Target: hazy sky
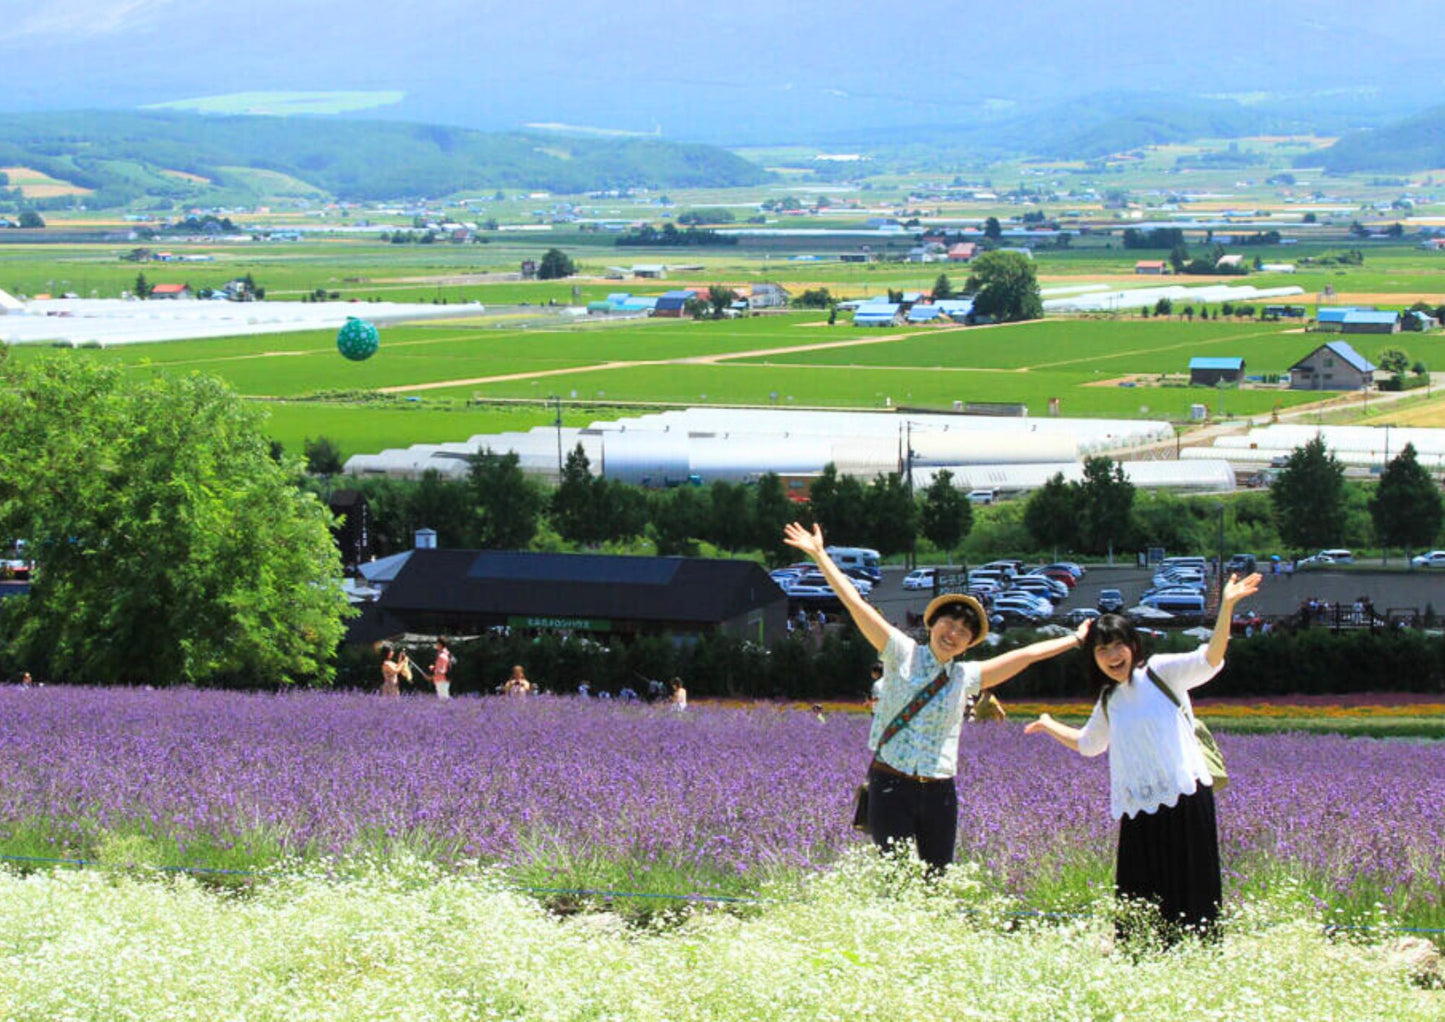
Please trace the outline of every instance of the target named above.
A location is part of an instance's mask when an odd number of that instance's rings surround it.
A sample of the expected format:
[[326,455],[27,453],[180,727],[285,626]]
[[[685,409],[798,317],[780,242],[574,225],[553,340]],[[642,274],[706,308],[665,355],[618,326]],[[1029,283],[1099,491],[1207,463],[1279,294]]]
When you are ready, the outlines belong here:
[[132,106],[240,91],[395,90],[407,98],[383,114],[487,128],[547,122],[664,133],[670,137],[740,142],[855,126],[974,120],[990,112],[1033,108],[1105,90],[1178,92],[1195,95],[1322,97],[1406,113],[1438,102],[1445,76],[1437,42],[1438,6],[1421,0],[1249,0],[1175,4],[1129,0],[1041,0],[1020,4],[910,0],[895,5],[839,0],[782,3],[738,0],[726,5],[634,2],[485,3],[459,10],[452,2],[221,0],[0,0],[0,110]]

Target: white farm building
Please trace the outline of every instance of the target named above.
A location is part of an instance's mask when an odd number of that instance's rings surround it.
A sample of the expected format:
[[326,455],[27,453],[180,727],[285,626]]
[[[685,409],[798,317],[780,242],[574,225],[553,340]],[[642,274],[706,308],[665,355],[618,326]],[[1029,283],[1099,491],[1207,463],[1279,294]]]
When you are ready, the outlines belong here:
[[[812,477],[832,462],[839,473],[870,480],[881,473],[904,472],[911,462],[915,484],[924,485],[936,470],[948,468],[964,488],[990,487],[1007,491],[1033,489],[1058,471],[1077,475],[1084,457],[1096,454],[1128,455],[1140,447],[1174,438],[1171,426],[1161,421],[977,416],[914,413],[695,408],[591,423],[586,429],[539,427],[526,432],[474,436],[463,443],[423,444],[349,458],[346,472],[414,477],[430,469],[454,478],[467,474],[470,456],[485,450],[516,453],[523,471],[555,481],[564,457],[580,443],[595,474],[636,484],[662,487],[692,481],[750,482],[769,472],[788,478]],[[1219,490],[1233,489],[1233,475],[1225,463],[1128,461],[1126,469],[1139,486]]]

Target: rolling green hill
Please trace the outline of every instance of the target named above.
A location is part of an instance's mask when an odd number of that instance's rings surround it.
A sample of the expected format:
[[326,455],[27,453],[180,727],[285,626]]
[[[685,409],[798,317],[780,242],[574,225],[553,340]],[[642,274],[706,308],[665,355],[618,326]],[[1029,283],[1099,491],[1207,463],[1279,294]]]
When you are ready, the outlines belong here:
[[1400,172],[1445,167],[1445,106],[1437,106],[1409,118],[1376,130],[1355,132],[1343,137],[1331,147],[1302,157],[1296,162],[1310,166],[1323,166],[1326,171],[1341,173],[1365,171]]
[[649,138],[600,139],[485,132],[432,125],[294,117],[218,116],[151,111],[143,112],[76,112],[0,115],[0,166],[23,166],[95,192],[86,202],[93,207],[123,206],[150,197],[191,202],[246,203],[269,197],[266,175],[238,174],[234,168],[268,171],[292,180],[287,194],[295,194],[299,185],[339,199],[370,200],[449,195],[460,191],[499,188],[541,189],[563,194],[627,187],[685,188],[746,186],[768,180],[766,171],[721,148]]

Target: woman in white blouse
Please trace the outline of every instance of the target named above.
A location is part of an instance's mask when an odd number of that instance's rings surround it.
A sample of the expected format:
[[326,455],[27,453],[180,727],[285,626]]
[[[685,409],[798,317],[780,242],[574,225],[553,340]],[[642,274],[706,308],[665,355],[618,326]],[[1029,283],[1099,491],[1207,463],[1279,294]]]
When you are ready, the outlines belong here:
[[[1107,613],[1093,622],[1085,639],[1086,669],[1099,695],[1092,714],[1082,730],[1064,725],[1045,713],[1025,728],[1026,733],[1044,732],[1087,757],[1109,752],[1112,815],[1120,821],[1116,866],[1116,893],[1122,898],[1151,902],[1158,908],[1166,941],[1175,940],[1184,927],[1207,933],[1212,930],[1220,909],[1221,887],[1216,816],[1211,776],[1194,732],[1188,691],[1209,681],[1223,665],[1234,604],[1256,592],[1262,577],[1256,573],[1241,580],[1231,575],[1223,590],[1218,616],[1210,640],[1192,653],[1154,655],[1145,662],[1135,625],[1126,617]],[[1179,706],[1149,677],[1149,670],[1176,696]]]

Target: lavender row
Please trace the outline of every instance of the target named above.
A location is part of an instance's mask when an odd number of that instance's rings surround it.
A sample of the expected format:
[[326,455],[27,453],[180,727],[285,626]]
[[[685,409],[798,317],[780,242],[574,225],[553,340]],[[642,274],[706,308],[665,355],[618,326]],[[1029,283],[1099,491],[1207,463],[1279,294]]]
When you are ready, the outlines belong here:
[[[850,796],[866,765],[864,717],[758,709],[632,707],[563,698],[429,700],[314,693],[261,696],[219,692],[52,689],[0,691],[0,843],[42,818],[59,844],[80,852],[106,831],[159,834],[180,849],[244,844],[260,835],[284,852],[338,855],[418,837],[452,854],[520,865],[586,859],[664,866],[682,878],[741,877],[823,867],[859,837],[846,825]],[[1440,908],[1445,844],[1445,745],[1312,736],[1225,736],[1222,742],[1233,780],[1219,807],[1224,858],[1237,886],[1278,867],[1326,882],[1344,899],[1363,891],[1403,894],[1421,908]],[[1083,759],[1007,724],[968,728],[960,756],[960,857],[974,858],[1021,894],[1073,870],[1108,880],[1114,840],[1104,761]]]

